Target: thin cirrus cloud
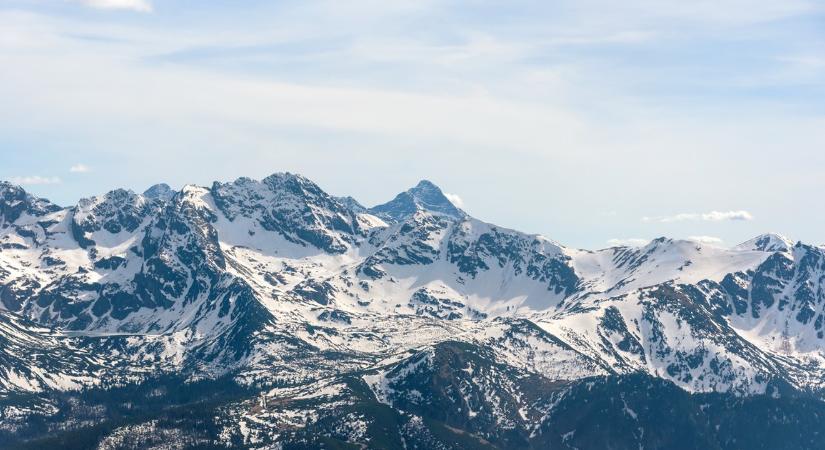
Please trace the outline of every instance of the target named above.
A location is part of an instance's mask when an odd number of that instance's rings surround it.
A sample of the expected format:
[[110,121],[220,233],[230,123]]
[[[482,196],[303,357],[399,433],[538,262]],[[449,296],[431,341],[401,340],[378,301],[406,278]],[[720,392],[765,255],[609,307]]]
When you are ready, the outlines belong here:
[[74,165],[70,167],[69,171],[72,173],[85,173],[90,172],[91,169],[86,165],[84,164],[79,163]]
[[753,219],[753,215],[747,211],[743,210],[732,210],[730,211],[712,211],[705,213],[682,213],[669,216],[647,217],[642,218],[642,222],[652,222],[665,223],[689,221],[707,221],[711,222],[730,221],[748,221]]
[[152,4],[145,0],[82,0],[82,3],[90,7],[98,9],[121,10],[128,10],[140,12],[151,12],[153,9]]
[[[88,149],[68,162],[60,175],[79,160],[94,164],[92,172],[106,178],[108,159],[129,160],[133,183],[150,184],[158,176],[178,184],[292,169],[340,192],[373,204],[381,200],[373,183],[389,183],[401,190],[399,166],[438,180],[451,177],[452,192],[463,192],[476,214],[580,247],[603,246],[610,237],[654,236],[639,219],[647,214],[650,225],[684,226],[679,235],[717,233],[728,242],[744,240],[767,226],[807,239],[820,239],[823,211],[788,229],[785,210],[763,199],[789,197],[799,178],[818,183],[815,163],[800,167],[791,162],[812,158],[825,140],[816,93],[822,88],[821,59],[815,48],[798,44],[816,41],[822,31],[808,25],[817,0],[755,1],[729,0],[603,2],[592,0],[561,0],[557,2],[474,2],[465,8],[434,0],[382,2],[254,2],[242,9],[225,2],[199,2],[198,15],[176,3],[151,0],[71,0],[75,8],[0,8],[0,58],[15,70],[0,71],[0,101],[17,107],[0,113],[0,135],[24,147],[41,148],[52,137]],[[70,186],[43,186],[41,193],[66,204],[99,188],[100,178],[72,172]],[[785,156],[773,164],[774,184],[753,180],[763,162],[736,149],[763,155],[781,149]],[[674,203],[685,190],[667,171],[649,169],[664,165],[679,167],[679,174],[708,181],[690,186],[690,203]],[[713,213],[719,190],[739,186],[739,201]],[[758,224],[747,215],[726,213],[729,206],[745,208],[759,201]],[[4,169],[11,175],[38,173],[36,162]],[[644,197],[645,205],[629,194],[651,185],[661,186]],[[594,172],[586,184],[575,176],[583,166]],[[176,170],[152,167],[157,158],[167,158]],[[363,170],[382,175],[369,181],[351,174]],[[716,231],[691,226],[737,224]],[[575,197],[558,186],[577,185]],[[529,183],[549,174],[554,183]],[[494,15],[513,19],[506,24],[490,20]],[[643,210],[670,203],[672,210]],[[10,2],[18,5],[62,2]],[[488,182],[503,174],[500,186]],[[605,84],[604,73],[616,74]]]
[[12,183],[19,185],[47,185],[60,184],[62,180],[58,177],[46,177],[40,176],[34,175],[36,176],[20,176],[11,178]]

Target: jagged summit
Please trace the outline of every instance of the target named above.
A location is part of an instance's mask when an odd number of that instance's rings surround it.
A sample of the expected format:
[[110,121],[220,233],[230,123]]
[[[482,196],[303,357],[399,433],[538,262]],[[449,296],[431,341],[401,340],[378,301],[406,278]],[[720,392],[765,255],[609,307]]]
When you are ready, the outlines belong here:
[[12,183],[4,181],[0,181],[0,221],[13,222],[19,218],[24,213],[28,213],[33,216],[39,217],[61,209],[59,206],[55,205],[48,200],[36,197],[28,193],[21,187]]
[[369,212],[383,219],[393,221],[401,221],[414,214],[418,211],[425,211],[442,214],[454,218],[462,218],[467,215],[452,203],[435,184],[427,180],[422,180],[414,187],[399,194],[391,201],[371,208]]
[[164,183],[160,183],[152,186],[145,191],[144,190],[143,196],[152,199],[156,199],[164,201],[169,201],[176,193],[168,184]]
[[242,178],[230,183],[215,182],[210,191],[212,198],[225,217],[233,222],[249,220],[265,230],[279,233],[290,242],[300,245],[310,245],[332,253],[344,253],[362,232],[354,211],[324,191],[312,181],[300,175],[288,173],[277,173],[258,181],[247,178]]
[[110,233],[115,234],[125,231],[132,232],[138,229],[141,224],[153,211],[151,200],[130,190],[124,189],[116,189],[100,196],[81,199],[72,210],[72,231],[75,238],[82,247],[95,244],[87,235],[87,233],[94,233],[103,229]]
[[285,171],[287,172],[276,172],[264,178],[262,181],[267,182],[267,180],[274,182],[278,181],[283,182],[291,182],[289,181],[304,183],[308,183],[315,184],[309,179],[301,174]]
[[368,209],[359,202],[352,196],[344,196],[340,197],[335,197],[338,201],[349,208],[354,212],[359,213],[367,212]]
[[736,246],[734,249],[741,250],[745,250],[771,252],[789,252],[794,246],[794,242],[790,239],[780,234],[774,233],[766,233],[755,237]]
[[[814,396],[820,412],[802,409],[803,417],[825,417],[825,251],[775,235],[762,235],[733,250],[690,240],[659,238],[639,247],[614,247],[593,251],[570,249],[547,239],[473,219],[452,204],[435,184],[425,181],[367,212],[352,198],[331,196],[304,176],[281,172],[260,180],[248,178],[207,186],[185,185],[176,194],[166,185],[156,185],[142,195],[121,188],[62,209],[5,182],[0,188],[0,449],[29,439],[36,447],[46,425],[57,433],[47,442],[58,442],[65,432],[84,434],[97,420],[110,448],[137,434],[214,433],[203,440],[223,448],[322,446],[306,437],[319,436],[365,447],[475,448],[476,436],[497,448],[605,448],[569,432],[582,426],[563,421],[615,406],[614,416],[599,411],[593,422],[637,425],[652,441],[620,441],[620,448],[681,446],[654,435],[663,422],[653,408],[662,404],[679,417],[703,413],[706,402],[762,396],[759,402],[792,402],[794,395],[774,397],[773,383]],[[177,388],[162,381],[168,377],[203,382],[180,399],[201,412],[191,424],[163,419]],[[148,420],[122,427],[121,404]],[[671,397],[634,398],[633,384],[644,394],[665,385]],[[229,379],[246,387],[225,397],[202,387],[226,388]],[[690,393],[715,393],[699,398],[693,409],[672,398]],[[98,393],[85,398],[84,389],[102,387],[114,403],[103,404]],[[771,409],[768,420],[785,422],[785,411]],[[613,398],[598,389],[622,381]],[[701,423],[721,414],[711,405]],[[125,387],[123,402],[108,392]],[[690,448],[719,448],[714,443]]]

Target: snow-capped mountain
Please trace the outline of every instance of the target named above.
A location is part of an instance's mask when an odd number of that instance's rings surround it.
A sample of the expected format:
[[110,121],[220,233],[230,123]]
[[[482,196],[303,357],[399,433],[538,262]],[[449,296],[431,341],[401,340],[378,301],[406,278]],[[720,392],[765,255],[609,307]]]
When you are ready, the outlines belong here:
[[420,211],[440,214],[458,219],[463,218],[466,214],[454,205],[443,193],[440,189],[430,181],[423,180],[414,187],[397,195],[394,199],[384,204],[370,208],[369,212],[390,222],[402,221],[412,215]]
[[741,250],[754,250],[768,252],[773,252],[788,251],[795,245],[792,241],[786,237],[775,233],[767,233],[756,237],[736,246],[736,249]]
[[[437,186],[426,180],[384,204],[367,208],[351,197],[330,195],[304,176],[280,172],[260,181],[247,178],[175,190],[161,183],[140,194],[120,188],[64,209],[8,183],[0,183],[0,446],[55,446],[73,436],[93,448],[152,448],[169,435],[179,447],[310,448],[350,444],[376,448],[551,448],[638,447],[742,448],[743,443],[792,448],[817,446],[793,424],[823,425],[825,414],[822,392],[825,369],[825,249],[769,234],[729,249],[661,237],[642,247],[616,247],[594,251],[569,248],[548,239],[481,222],[452,204]],[[764,420],[758,431],[748,430],[743,410]],[[662,410],[662,397],[674,406]]]

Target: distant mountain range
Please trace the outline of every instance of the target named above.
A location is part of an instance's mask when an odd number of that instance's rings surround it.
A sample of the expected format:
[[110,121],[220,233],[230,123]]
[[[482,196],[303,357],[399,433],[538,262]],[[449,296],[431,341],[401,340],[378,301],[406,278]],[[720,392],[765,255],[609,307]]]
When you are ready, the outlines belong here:
[[122,188],[62,208],[8,183],[0,183],[0,448],[399,448],[442,449],[489,448],[825,448],[820,432],[825,426],[825,249],[772,234],[761,235],[730,249],[659,237],[645,246],[582,250],[477,220],[450,202],[436,185],[425,180],[384,204],[367,208],[351,197],[334,197],[303,176],[279,172],[260,181],[247,178],[173,190],[161,183],[140,194]]

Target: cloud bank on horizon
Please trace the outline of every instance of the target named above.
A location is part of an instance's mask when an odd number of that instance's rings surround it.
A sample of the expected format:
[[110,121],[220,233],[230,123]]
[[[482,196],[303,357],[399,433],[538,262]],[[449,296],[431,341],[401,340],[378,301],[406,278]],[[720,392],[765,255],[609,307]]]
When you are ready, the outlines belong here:
[[822,243],[825,212],[813,207],[825,185],[821,172],[825,162],[825,67],[823,63],[825,5],[815,1],[674,0],[613,2],[588,0],[490,2],[398,1],[252,1],[242,8],[227,2],[191,3],[168,0],[9,0],[0,5],[0,64],[11,69],[0,72],[0,102],[15,107],[0,109],[0,179],[20,180],[35,192],[65,204],[119,184],[139,190],[162,180],[177,185],[286,171],[303,173],[332,193],[352,195],[367,205],[382,202],[424,178],[433,179],[461,205],[471,205],[471,215],[582,247],[600,247],[612,236],[703,236],[735,243],[767,230],[779,230],[798,239]]

